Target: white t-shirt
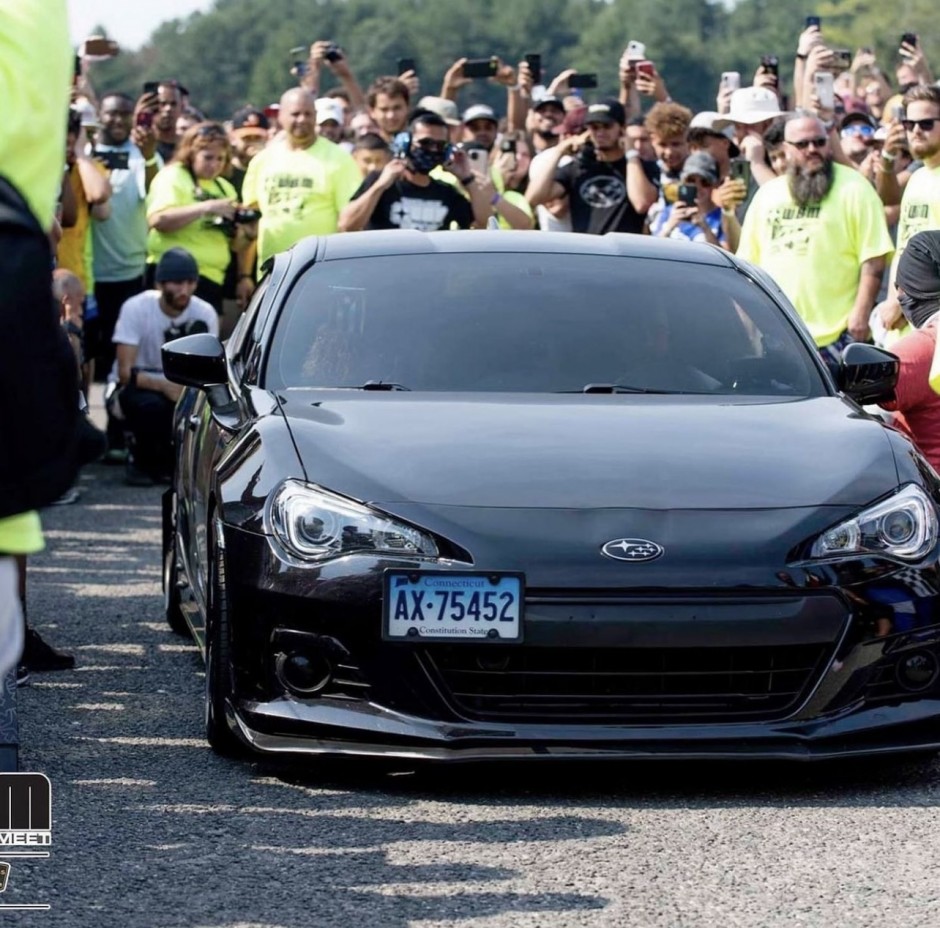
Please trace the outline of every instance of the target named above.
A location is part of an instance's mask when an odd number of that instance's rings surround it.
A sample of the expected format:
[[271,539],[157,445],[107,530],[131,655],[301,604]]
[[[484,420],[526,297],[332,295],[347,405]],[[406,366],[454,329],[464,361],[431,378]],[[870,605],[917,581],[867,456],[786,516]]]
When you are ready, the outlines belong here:
[[[570,232],[572,228],[569,214],[559,218],[553,215],[544,204],[535,207],[539,231],[555,231]],[[531,159],[529,172],[530,182],[534,174],[545,170],[544,166],[551,154],[550,148],[537,154]],[[572,160],[571,155],[564,155],[559,161],[557,167],[562,167]]]
[[[166,342],[185,335],[207,332],[217,336],[219,332],[218,315],[210,304],[194,295],[185,310],[178,317],[172,318],[163,312],[160,305],[160,290],[151,290],[140,293],[129,299],[122,305],[112,340],[116,344],[133,345],[139,349],[134,366],[145,371],[163,374],[161,347]],[[117,381],[117,361],[108,379]]]

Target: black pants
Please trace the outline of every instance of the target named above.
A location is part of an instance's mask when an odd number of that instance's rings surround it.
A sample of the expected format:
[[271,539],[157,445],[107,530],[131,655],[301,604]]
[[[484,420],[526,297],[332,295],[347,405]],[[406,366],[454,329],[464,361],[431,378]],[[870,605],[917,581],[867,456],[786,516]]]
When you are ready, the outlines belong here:
[[133,437],[133,459],[136,466],[150,476],[159,477],[171,474],[173,470],[172,420],[175,403],[158,392],[127,386],[120,393],[120,405],[125,417],[127,429]]
[[105,382],[115,360],[115,347],[111,340],[121,307],[125,301],[143,291],[144,287],[144,277],[142,272],[138,277],[123,281],[109,282],[95,282],[95,297],[98,308],[98,317],[86,323],[85,334],[87,355],[95,360],[95,381]]

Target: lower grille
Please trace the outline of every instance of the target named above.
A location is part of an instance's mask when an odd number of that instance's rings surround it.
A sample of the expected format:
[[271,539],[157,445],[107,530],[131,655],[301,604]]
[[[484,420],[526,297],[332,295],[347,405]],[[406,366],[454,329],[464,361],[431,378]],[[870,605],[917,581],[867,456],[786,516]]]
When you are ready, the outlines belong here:
[[783,717],[795,710],[824,671],[832,646],[811,644],[766,647],[643,648],[615,649],[481,647],[444,645],[426,649],[423,657],[445,693],[461,712],[471,718],[494,721],[594,723],[756,721]]

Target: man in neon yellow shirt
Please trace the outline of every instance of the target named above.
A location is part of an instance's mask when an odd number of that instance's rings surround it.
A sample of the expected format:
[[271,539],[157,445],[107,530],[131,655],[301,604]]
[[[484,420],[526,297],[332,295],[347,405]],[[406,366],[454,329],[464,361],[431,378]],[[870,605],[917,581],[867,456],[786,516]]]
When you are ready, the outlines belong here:
[[784,134],[788,172],[760,187],[746,213],[737,255],[767,270],[785,292],[808,327],[824,360],[833,372],[838,370],[842,350],[850,341],[870,338],[869,320],[882,279],[886,258],[893,248],[881,203],[871,184],[856,171],[833,162],[826,126],[815,116],[796,116],[787,121]]
[[888,298],[877,308],[883,322],[888,329],[903,328],[906,324],[894,285],[894,278],[900,258],[912,237],[919,232],[940,230],[940,87],[918,85],[907,92],[902,100],[905,108],[902,124],[906,132],[908,146],[912,156],[923,162],[923,166],[912,174],[905,187],[900,206],[897,235],[897,250],[893,260]]
[[[350,153],[317,134],[314,97],[302,88],[295,88],[282,95],[278,117],[283,132],[252,160],[247,169],[242,188],[242,200],[247,207],[260,209],[261,213],[257,246],[259,267],[271,255],[289,248],[303,237],[336,233],[339,213],[362,183],[361,173]],[[239,257],[239,295],[250,274],[254,256],[252,247]]]
[[4,131],[0,135],[0,254],[0,325],[6,336],[0,340],[0,393],[5,399],[1,426],[7,438],[0,450],[0,676],[4,676],[17,661],[24,637],[15,558],[42,550],[43,541],[37,508],[53,501],[71,486],[77,469],[75,451],[78,429],[77,370],[67,339],[60,328],[51,290],[52,255],[47,234],[53,225],[55,205],[62,177],[72,53],[69,45],[65,0],[21,0],[0,5],[0,99],[4,99]]

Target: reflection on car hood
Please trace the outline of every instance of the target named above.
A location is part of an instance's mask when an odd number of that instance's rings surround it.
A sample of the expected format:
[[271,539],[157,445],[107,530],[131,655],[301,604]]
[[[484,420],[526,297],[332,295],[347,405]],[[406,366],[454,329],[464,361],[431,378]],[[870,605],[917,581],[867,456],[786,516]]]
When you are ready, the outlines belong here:
[[539,508],[575,508],[718,509],[861,505],[897,487],[897,472],[885,429],[834,396],[801,401],[757,402],[732,398],[653,396],[414,395],[295,389],[283,392],[283,405],[309,481],[371,503],[412,501],[433,505]]

